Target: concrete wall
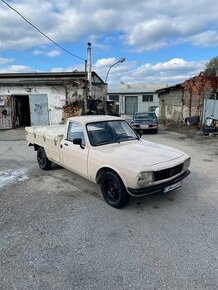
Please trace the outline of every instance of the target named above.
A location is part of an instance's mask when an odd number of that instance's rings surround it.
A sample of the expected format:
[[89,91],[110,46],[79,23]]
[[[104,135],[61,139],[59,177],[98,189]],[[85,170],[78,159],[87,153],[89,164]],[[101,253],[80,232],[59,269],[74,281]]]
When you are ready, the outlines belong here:
[[14,95],[36,95],[43,94],[47,95],[48,99],[49,121],[50,124],[60,124],[62,121],[63,116],[63,112],[62,108],[64,103],[65,97],[66,91],[65,93],[65,88],[57,86],[58,87],[36,86],[31,85],[31,92],[30,90],[29,92],[27,87],[16,86],[4,87],[0,86],[0,95],[5,95],[9,96]]
[[174,91],[170,91],[167,93],[161,94],[159,100],[160,98],[160,108],[159,115],[160,113],[159,119],[162,121],[169,121],[171,120],[177,123],[178,123],[182,122],[183,118],[183,106],[182,108],[183,91],[181,90],[172,90]]
[[203,107],[204,105],[204,101],[212,97],[216,93],[217,89],[217,78],[215,74],[206,72],[201,74],[186,81],[182,84],[170,87],[160,93],[159,92],[160,106],[160,120],[165,121],[170,121],[176,123],[183,123],[187,117],[194,116],[200,116],[200,120],[203,120],[204,111]]
[[[63,111],[63,107],[66,101],[66,100],[85,99],[86,97],[86,92],[84,82],[79,85],[47,85],[39,86],[31,84],[30,86],[23,86],[19,85],[19,86],[14,85],[6,86],[0,86],[0,96],[24,95],[28,96],[33,95],[47,95],[48,101],[48,114],[49,124],[51,125],[58,124],[62,124],[64,116]],[[92,87],[93,97],[103,99],[106,97],[107,86],[103,84],[97,84]]]

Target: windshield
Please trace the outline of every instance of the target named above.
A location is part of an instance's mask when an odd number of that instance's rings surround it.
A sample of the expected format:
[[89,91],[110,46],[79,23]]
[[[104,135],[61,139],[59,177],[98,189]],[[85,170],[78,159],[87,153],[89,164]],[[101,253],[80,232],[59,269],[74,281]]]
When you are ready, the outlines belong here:
[[139,139],[139,138],[126,121],[122,120],[117,120],[113,121],[103,121],[87,124],[87,131],[90,142],[92,146],[96,146],[114,143],[117,143],[126,141]]
[[156,119],[156,115],[153,113],[137,113],[134,115],[134,119],[141,119],[152,120]]

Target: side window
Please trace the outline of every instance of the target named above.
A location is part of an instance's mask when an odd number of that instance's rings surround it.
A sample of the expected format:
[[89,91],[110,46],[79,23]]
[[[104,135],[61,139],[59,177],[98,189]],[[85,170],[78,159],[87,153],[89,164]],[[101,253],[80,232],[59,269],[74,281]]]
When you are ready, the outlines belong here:
[[153,102],[153,95],[147,94],[149,95],[143,95],[142,97],[142,101],[145,102]]
[[74,122],[70,122],[69,125],[67,136],[67,140],[73,142],[73,139],[77,138],[81,138],[82,140],[82,144],[85,145],[84,130],[81,124]]

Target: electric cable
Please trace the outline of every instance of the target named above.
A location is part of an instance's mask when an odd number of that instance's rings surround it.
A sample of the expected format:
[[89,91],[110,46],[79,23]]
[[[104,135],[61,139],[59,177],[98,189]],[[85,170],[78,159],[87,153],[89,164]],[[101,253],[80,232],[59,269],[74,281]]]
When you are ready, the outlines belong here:
[[18,11],[7,3],[6,1],[2,0],[1,1],[5,4],[11,9],[15,12],[22,18],[23,18],[25,22],[26,22],[35,29],[46,38],[61,49],[73,56],[81,60],[86,61],[86,60],[79,56],[66,49],[62,46],[60,45],[48,36],[42,31],[28,20]]

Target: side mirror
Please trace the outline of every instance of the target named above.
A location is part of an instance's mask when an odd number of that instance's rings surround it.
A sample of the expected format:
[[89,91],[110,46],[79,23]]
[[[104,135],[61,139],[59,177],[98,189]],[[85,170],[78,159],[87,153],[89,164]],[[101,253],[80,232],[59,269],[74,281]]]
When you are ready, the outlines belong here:
[[80,145],[81,147],[82,143],[82,138],[77,138],[73,139],[73,144],[78,145]]
[[74,139],[73,140],[73,144],[78,145],[82,148],[80,149],[84,149],[85,148],[83,144],[82,143],[82,138],[76,138]]

